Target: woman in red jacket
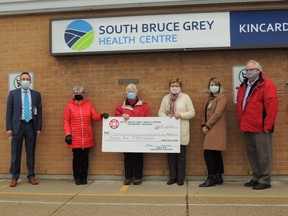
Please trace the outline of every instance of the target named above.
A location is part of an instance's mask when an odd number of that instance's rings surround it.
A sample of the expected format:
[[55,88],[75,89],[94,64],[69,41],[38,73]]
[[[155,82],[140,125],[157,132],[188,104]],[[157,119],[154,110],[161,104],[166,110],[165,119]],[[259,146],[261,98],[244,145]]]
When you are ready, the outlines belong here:
[[[138,91],[136,85],[134,84],[129,84],[126,89],[127,97],[125,101],[120,103],[116,108],[116,112],[115,115],[118,116],[122,116],[125,120],[126,121],[131,117],[149,117],[150,113],[149,108],[147,103],[140,100],[137,96]],[[129,186],[132,182],[133,179],[133,185],[139,185],[142,183],[143,171],[143,153],[124,153],[124,159],[125,179],[124,184]]]
[[87,184],[87,180],[89,160],[89,149],[94,146],[94,141],[92,129],[91,120],[97,121],[103,118],[107,118],[110,116],[106,113],[100,114],[96,111],[91,102],[84,99],[84,95],[85,89],[81,86],[74,86],[73,89],[73,97],[70,101],[66,106],[64,113],[64,126],[65,140],[68,148],[72,148],[73,156],[73,174],[75,181],[76,185]]

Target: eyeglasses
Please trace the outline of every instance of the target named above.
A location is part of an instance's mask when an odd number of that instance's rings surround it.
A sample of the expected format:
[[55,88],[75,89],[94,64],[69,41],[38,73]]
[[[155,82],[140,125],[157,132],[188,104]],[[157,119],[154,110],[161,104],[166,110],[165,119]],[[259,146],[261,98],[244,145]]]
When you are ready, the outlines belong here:
[[260,70],[256,68],[252,69],[245,69],[245,72],[250,71]]

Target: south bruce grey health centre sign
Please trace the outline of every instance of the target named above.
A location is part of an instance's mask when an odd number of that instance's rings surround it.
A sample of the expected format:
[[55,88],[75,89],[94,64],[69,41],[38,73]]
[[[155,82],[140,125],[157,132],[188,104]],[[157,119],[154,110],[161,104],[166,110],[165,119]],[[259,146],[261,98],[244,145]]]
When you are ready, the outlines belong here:
[[130,52],[164,51],[179,50],[233,48],[246,48],[287,47],[288,43],[288,10],[264,10],[260,11],[244,11],[222,12],[196,13],[170,14],[133,16],[111,17],[104,17],[76,19],[50,19],[50,55],[73,55],[97,53]]

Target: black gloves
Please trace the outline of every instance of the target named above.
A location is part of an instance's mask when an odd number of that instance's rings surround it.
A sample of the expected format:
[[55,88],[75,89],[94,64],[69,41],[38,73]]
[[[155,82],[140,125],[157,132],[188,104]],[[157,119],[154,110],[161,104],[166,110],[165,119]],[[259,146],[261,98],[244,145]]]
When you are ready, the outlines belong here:
[[65,142],[69,145],[72,143],[72,139],[71,135],[67,135],[65,138]]
[[106,119],[109,118],[109,114],[105,113],[102,113],[101,115],[101,119],[102,118]]

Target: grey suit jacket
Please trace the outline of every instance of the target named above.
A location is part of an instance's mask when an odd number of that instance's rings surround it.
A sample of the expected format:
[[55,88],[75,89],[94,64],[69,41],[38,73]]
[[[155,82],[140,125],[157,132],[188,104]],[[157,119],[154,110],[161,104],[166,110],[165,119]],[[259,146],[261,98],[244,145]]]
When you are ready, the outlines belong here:
[[[12,89],[9,93],[9,94],[7,102],[6,115],[6,131],[11,130],[13,131],[13,135],[17,135],[19,131],[21,122],[22,112],[22,103],[21,92],[21,88],[13,90]],[[37,132],[42,130],[42,106],[41,95],[39,92],[30,89],[31,94],[32,106],[32,116],[34,128],[35,136]]]

